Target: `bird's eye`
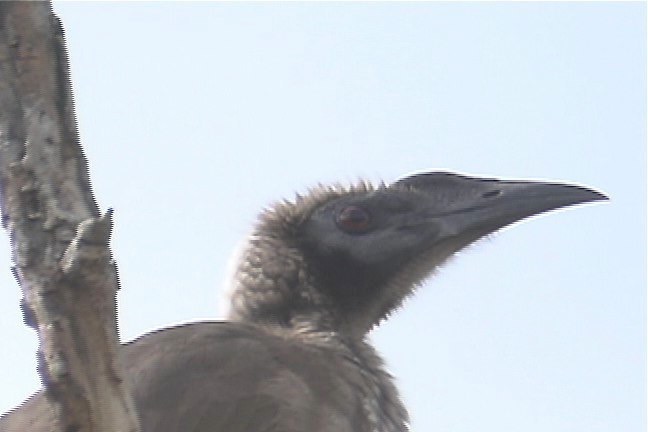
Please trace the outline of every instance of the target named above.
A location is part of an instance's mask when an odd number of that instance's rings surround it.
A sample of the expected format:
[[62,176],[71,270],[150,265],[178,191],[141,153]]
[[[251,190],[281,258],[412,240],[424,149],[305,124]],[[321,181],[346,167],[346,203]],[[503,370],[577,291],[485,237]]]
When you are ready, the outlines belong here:
[[363,233],[369,230],[370,224],[370,214],[364,209],[357,206],[347,206],[340,211],[337,215],[336,220],[337,225],[343,230],[349,233]]

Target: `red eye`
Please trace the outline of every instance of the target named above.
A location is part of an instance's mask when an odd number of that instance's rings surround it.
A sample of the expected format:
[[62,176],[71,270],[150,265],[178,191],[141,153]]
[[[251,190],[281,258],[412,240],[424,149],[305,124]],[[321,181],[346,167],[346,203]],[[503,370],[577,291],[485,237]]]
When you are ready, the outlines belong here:
[[343,230],[350,233],[364,233],[370,228],[370,216],[368,212],[362,208],[357,206],[349,206],[344,208],[337,214],[336,221],[337,225]]

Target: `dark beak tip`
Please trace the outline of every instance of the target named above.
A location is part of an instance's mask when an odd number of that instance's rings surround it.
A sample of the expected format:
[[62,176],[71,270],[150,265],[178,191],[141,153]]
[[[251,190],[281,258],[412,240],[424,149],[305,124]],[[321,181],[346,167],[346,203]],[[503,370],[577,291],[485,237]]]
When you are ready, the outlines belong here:
[[567,189],[563,189],[562,193],[557,191],[558,193],[553,197],[548,199],[556,199],[555,203],[562,202],[558,207],[567,207],[575,205],[579,205],[592,203],[609,201],[609,197],[607,195],[595,190],[585,187],[570,185]]
[[586,188],[581,188],[582,191],[587,193],[587,197],[584,197],[584,202],[585,202],[611,201],[610,200],[609,196],[601,192],[592,189]]

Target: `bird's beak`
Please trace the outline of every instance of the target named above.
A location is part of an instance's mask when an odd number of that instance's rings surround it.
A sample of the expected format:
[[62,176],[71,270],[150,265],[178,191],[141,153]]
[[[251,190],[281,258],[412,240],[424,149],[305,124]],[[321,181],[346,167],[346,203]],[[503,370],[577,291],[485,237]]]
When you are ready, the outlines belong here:
[[435,226],[436,242],[450,239],[454,239],[465,245],[499,229],[527,217],[555,209],[580,203],[607,200],[606,196],[596,191],[580,186],[533,181],[515,181],[475,178],[453,174],[434,172],[414,175],[400,180],[392,186],[405,187],[424,193],[425,198],[425,218]]

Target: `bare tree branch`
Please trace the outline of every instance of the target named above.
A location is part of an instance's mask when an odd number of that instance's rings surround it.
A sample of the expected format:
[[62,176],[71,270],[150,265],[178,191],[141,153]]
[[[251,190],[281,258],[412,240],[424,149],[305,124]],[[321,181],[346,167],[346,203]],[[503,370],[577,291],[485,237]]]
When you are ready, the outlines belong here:
[[3,225],[10,233],[15,274],[23,293],[23,309],[26,322],[37,330],[39,338],[39,373],[56,410],[58,423],[49,430],[72,431],[135,431],[139,429],[133,402],[123,381],[117,355],[119,347],[116,316],[117,271],[108,246],[112,223],[110,211],[101,217],[92,195],[86,161],[79,143],[62,28],[49,2],[0,2],[0,201]]

